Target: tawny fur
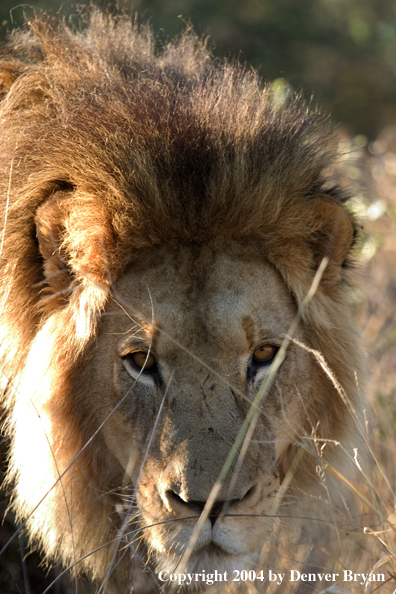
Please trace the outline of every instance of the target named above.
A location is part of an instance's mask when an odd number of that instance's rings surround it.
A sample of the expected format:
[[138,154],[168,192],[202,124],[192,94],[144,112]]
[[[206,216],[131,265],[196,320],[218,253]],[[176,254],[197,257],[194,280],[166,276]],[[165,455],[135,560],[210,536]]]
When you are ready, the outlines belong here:
[[[40,17],[12,38],[0,63],[2,98],[0,117],[1,141],[1,220],[4,224],[1,241],[1,359],[3,399],[10,439],[18,423],[35,437],[23,454],[16,440],[11,452],[9,482],[17,484],[21,494],[35,476],[38,484],[30,484],[32,501],[38,501],[73,460],[98,426],[84,432],[70,387],[89,393],[89,372],[83,375],[94,355],[101,313],[108,307],[111,290],[149,249],[160,255],[208,245],[213,253],[245,251],[263,258],[276,271],[297,311],[308,291],[324,255],[330,258],[320,286],[304,318],[302,338],[324,356],[361,420],[362,402],[360,391],[364,383],[364,360],[348,307],[351,272],[349,261],[357,226],[345,205],[347,197],[328,175],[337,157],[337,136],[319,114],[297,98],[285,107],[279,106],[268,86],[262,86],[255,73],[238,65],[212,61],[205,45],[189,31],[158,52],[150,31],[123,17],[115,18],[92,11],[88,28],[78,34],[51,17]],[[117,473],[109,474],[103,442],[98,440],[84,452],[58,485],[49,493],[26,524],[34,540],[42,545],[50,557],[68,564],[116,537],[119,523],[112,496],[89,499],[85,480],[95,482],[96,493],[120,489]],[[323,372],[305,406],[320,421],[320,434],[351,446],[361,444],[355,420]],[[136,561],[133,572],[121,563],[113,578],[120,589],[133,582],[137,592],[156,588],[141,572],[142,561]],[[85,561],[83,569],[97,579],[103,579],[115,548],[105,547]],[[317,493],[316,463],[304,456],[294,483]],[[44,410],[40,417],[34,408],[22,419],[27,402],[18,396],[30,382]],[[293,459],[295,447],[291,442],[277,463],[284,477]],[[32,504],[17,493],[14,504],[22,520],[32,514]],[[43,355],[41,369],[27,357],[35,339]],[[70,495],[74,535],[72,543],[69,517],[62,488]],[[335,447],[332,460],[343,468]],[[89,407],[82,403],[81,408],[89,418]]]

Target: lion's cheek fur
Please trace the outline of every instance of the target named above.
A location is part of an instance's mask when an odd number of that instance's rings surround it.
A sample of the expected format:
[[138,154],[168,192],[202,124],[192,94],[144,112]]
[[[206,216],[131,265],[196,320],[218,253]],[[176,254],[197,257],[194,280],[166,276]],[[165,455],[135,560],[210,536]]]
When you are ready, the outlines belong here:
[[[95,441],[89,447],[83,448],[94,432],[95,423],[90,415],[84,417],[85,424],[74,414],[75,410],[85,408],[91,393],[79,390],[71,378],[74,361],[65,359],[63,365],[56,364],[64,346],[59,343],[59,334],[56,330],[56,314],[39,332],[31,347],[25,367],[18,377],[15,389],[15,403],[12,420],[14,431],[11,456],[12,464],[9,479],[16,485],[14,506],[19,517],[26,520],[33,540],[44,548],[51,557],[68,565],[83,556],[86,549],[93,550],[111,540],[112,534],[110,519],[117,520],[114,510],[114,502],[108,494],[109,485],[114,484],[114,456]],[[104,547],[88,561],[87,568],[95,577],[97,563],[108,564],[111,547]],[[91,527],[87,533],[87,524]]]

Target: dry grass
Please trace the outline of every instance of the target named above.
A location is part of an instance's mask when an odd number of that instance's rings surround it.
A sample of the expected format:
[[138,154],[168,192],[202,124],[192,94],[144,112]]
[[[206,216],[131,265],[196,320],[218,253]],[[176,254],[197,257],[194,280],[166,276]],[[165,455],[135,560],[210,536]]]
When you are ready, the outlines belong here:
[[381,559],[390,559],[382,568],[388,573],[389,584],[380,588],[381,592],[394,592],[396,588],[396,521],[395,506],[396,470],[395,465],[396,443],[396,167],[396,129],[388,128],[360,155],[356,155],[364,167],[359,169],[351,163],[350,174],[362,179],[372,200],[360,199],[360,206],[368,236],[362,249],[361,260],[366,262],[363,275],[362,290],[357,301],[357,316],[369,354],[371,376],[368,395],[372,411],[373,446],[379,465],[373,469],[372,483],[380,499],[379,507],[384,517],[375,516],[376,533],[368,533],[361,539],[363,550],[361,565],[366,568]]

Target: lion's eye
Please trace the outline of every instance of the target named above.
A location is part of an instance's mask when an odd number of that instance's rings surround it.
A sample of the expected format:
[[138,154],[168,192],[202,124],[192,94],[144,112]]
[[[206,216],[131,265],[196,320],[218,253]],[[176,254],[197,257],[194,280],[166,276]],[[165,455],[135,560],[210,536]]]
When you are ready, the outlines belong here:
[[247,369],[247,377],[248,381],[253,380],[260,371],[265,371],[265,369],[271,365],[279,349],[279,347],[269,344],[265,344],[258,347],[254,350],[253,354]]
[[157,366],[155,357],[150,353],[142,351],[137,351],[132,353],[127,354],[124,358],[135,367],[138,371],[142,371],[144,373],[152,373],[157,370]]
[[268,364],[272,362],[278,350],[278,348],[274,346],[269,344],[265,344],[255,349],[253,356],[253,362],[257,364]]

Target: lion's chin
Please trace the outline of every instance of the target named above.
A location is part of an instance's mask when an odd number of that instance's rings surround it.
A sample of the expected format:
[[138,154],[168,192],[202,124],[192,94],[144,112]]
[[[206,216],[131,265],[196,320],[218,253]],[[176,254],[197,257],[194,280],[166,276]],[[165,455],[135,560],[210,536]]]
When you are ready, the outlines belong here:
[[[199,551],[192,554],[183,573],[186,574],[202,574],[203,570],[207,574],[221,574],[222,576],[227,575],[226,580],[228,581],[233,579],[235,571],[252,568],[258,560],[258,554],[231,554],[227,553],[221,548],[214,543],[210,543]],[[180,573],[177,566],[181,558],[170,554],[156,553],[156,570],[158,574],[167,575],[176,574]],[[198,578],[197,580],[203,587],[202,579]]]
[[[212,527],[210,520],[205,522],[186,566],[182,568],[180,562],[193,534],[195,524],[180,526],[178,531],[174,525],[172,531],[165,539],[153,534],[153,539],[147,543],[151,556],[150,562],[156,568],[156,572],[159,578],[181,573],[193,575],[198,574],[216,574],[226,575],[225,580],[232,580],[241,570],[254,568],[259,561],[260,553],[254,546],[254,538],[250,538],[248,542],[241,533],[240,523],[233,518],[227,518],[223,521],[219,521]],[[200,577],[195,581],[200,582],[194,585],[197,590],[201,589],[204,578]]]

